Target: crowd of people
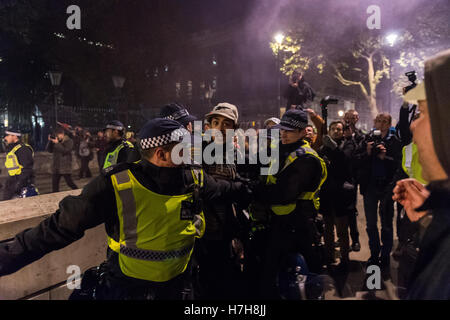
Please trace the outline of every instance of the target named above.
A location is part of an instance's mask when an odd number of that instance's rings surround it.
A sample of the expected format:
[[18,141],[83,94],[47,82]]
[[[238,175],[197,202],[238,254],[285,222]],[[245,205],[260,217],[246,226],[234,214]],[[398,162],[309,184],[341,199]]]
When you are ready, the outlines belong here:
[[[82,237],[85,230],[104,223],[108,239],[107,261],[97,268],[89,271],[98,281],[73,292],[71,299],[91,299],[93,290],[97,299],[234,299],[239,298],[288,299],[305,298],[313,280],[331,271],[348,272],[350,251],[361,251],[357,218],[357,191],[362,195],[370,255],[366,266],[379,266],[385,279],[390,277],[391,255],[400,260],[398,297],[409,299],[450,299],[449,241],[450,235],[448,174],[449,169],[446,98],[445,83],[450,83],[450,51],[426,62],[424,82],[406,94],[398,125],[393,127],[391,114],[381,113],[375,117],[372,131],[364,132],[358,128],[358,111],[348,109],[343,118],[328,124],[312,110],[302,104],[309,99],[314,99],[314,93],[308,88],[308,99],[290,106],[281,118],[272,117],[265,121],[267,145],[254,151],[247,142],[243,151],[233,140],[234,153],[244,153],[248,159],[250,152],[277,151],[279,155],[268,164],[230,163],[224,151],[222,161],[184,164],[175,164],[173,150],[188,134],[191,142],[192,159],[208,150],[227,150],[227,143],[215,137],[205,140],[205,132],[194,131],[194,118],[182,104],[174,103],[163,106],[160,117],[147,121],[137,136],[128,134],[120,121],[112,121],[93,139],[88,132],[62,124],[53,137],[49,136],[48,151],[54,154],[53,190],[57,192],[60,176],[64,177],[71,188],[77,188],[70,176],[73,150],[81,162],[80,177],[90,177],[89,163],[96,151],[101,174],[90,182],[79,196],[63,198],[57,211],[35,228],[26,230],[7,243],[0,244],[0,276],[12,273],[52,251],[66,246]],[[226,136],[227,130],[239,129],[239,109],[231,103],[218,103],[202,120],[204,130],[214,129]],[[6,132],[12,161],[6,167],[13,173],[23,167],[16,145],[20,145],[20,132],[12,130]],[[397,231],[399,245],[393,254],[395,200],[397,204]],[[411,116],[410,102],[417,105],[419,112]],[[263,167],[269,170],[267,175],[260,174]],[[274,129],[279,129],[279,140],[274,133]],[[309,298],[322,298],[320,293]],[[303,286],[298,284],[309,279]]]

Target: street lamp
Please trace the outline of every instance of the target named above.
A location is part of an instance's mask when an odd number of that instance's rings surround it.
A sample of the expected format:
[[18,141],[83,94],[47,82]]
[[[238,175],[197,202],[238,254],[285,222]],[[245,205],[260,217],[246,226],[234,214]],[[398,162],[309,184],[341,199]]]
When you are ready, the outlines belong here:
[[394,33],[391,33],[386,36],[386,39],[390,47],[393,47],[398,38],[398,34]]
[[281,44],[282,43],[284,39],[284,35],[281,33],[277,33],[274,38],[275,38],[276,41],[280,46]]
[[275,40],[278,45],[277,52],[277,62],[278,82],[278,112],[280,112],[281,104],[281,83],[280,64],[280,53],[281,45],[285,37],[282,33],[277,33],[274,37]]
[[339,110],[338,112],[338,116],[341,117],[345,116],[344,115],[344,111],[343,110]]
[[118,120],[119,114],[119,105],[120,101],[119,100],[121,97],[121,90],[123,87],[126,79],[124,77],[116,75],[115,74],[112,78],[113,84],[116,90],[116,111],[116,117]]
[[58,121],[57,99],[57,87],[60,86],[62,76],[62,72],[56,71],[51,71],[47,72],[49,73],[50,80],[54,90],[54,98],[55,124],[55,128]]
[[[397,41],[399,37],[398,33],[392,32],[385,36],[385,39],[388,45],[392,48],[393,48]],[[391,61],[393,60],[393,56],[392,51],[388,53],[390,63],[389,66],[389,75],[391,87],[391,89],[393,85],[392,76],[392,65]],[[392,111],[392,94],[390,89],[389,91],[389,100],[388,98],[389,104],[389,111]]]

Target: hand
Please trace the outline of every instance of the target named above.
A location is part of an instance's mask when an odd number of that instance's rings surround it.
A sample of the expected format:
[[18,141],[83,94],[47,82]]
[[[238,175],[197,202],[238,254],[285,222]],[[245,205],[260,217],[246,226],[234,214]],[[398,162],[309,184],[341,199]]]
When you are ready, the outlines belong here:
[[371,155],[373,147],[374,142],[368,142],[366,146],[366,149],[369,156]]
[[346,138],[347,139],[352,137],[353,135],[353,130],[349,125],[344,131],[344,138]]
[[312,117],[310,118],[315,117],[317,116],[316,112],[312,109],[310,108],[308,108],[304,110],[310,115],[308,116]]
[[325,135],[322,142],[324,146],[330,148],[328,149],[335,150],[338,146],[337,144],[329,135]]
[[377,148],[379,151],[377,155],[377,156],[379,159],[384,160],[386,156],[386,151],[387,153],[386,147],[383,145],[381,144],[377,146]]
[[426,211],[419,212],[414,209],[420,207],[429,196],[429,191],[421,184],[417,180],[413,179],[406,179],[398,181],[393,191],[394,194],[392,198],[395,201],[399,202],[404,208],[407,214],[409,219],[413,222],[417,221],[425,215]]

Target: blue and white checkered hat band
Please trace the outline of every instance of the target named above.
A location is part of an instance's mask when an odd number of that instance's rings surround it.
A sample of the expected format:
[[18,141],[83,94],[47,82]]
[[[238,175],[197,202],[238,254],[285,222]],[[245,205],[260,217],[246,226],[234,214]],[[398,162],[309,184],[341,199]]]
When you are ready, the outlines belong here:
[[306,125],[306,123],[289,118],[288,120],[283,120],[279,123],[282,125],[283,125],[296,128],[304,128]]
[[144,150],[161,146],[166,145],[173,142],[180,142],[182,141],[184,136],[190,134],[188,133],[190,132],[183,128],[180,128],[175,130],[170,133],[159,136],[154,137],[145,139],[141,139],[140,142],[141,148]]
[[21,136],[21,133],[10,131],[6,130],[5,132],[8,136],[9,135]]
[[120,126],[117,126],[109,124],[106,126],[106,129],[111,129],[118,130],[120,131],[124,129],[124,128]]
[[186,109],[182,109],[182,110],[176,112],[164,118],[167,118],[165,119],[177,120],[189,115],[189,113]]

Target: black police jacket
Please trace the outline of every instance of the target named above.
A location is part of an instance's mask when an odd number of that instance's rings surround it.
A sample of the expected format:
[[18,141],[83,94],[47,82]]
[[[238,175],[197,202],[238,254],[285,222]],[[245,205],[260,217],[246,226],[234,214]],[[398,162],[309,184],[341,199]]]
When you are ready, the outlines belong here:
[[[298,151],[298,158],[283,170],[274,175],[277,180],[276,184],[266,185],[260,185],[255,191],[255,196],[257,201],[263,204],[270,205],[285,205],[297,202],[301,193],[315,191],[321,179],[321,174],[322,170],[320,162],[314,156],[302,153]],[[280,144],[280,171],[288,155],[302,146],[306,143],[302,140],[295,143],[284,145]],[[313,206],[309,209],[313,210]],[[264,175],[262,178],[265,179]]]
[[366,149],[369,139],[369,135],[366,135],[365,139],[362,141],[355,153],[355,161],[357,168],[357,181],[360,185],[360,193],[364,194],[369,184],[374,182],[376,179],[373,174],[374,161],[376,161],[384,167],[385,174],[382,178],[383,182],[378,186],[392,190],[395,182],[394,178],[398,168],[401,166],[402,156],[402,146],[399,138],[391,132],[383,139],[386,149],[386,155],[384,160],[378,160],[374,151],[369,156]]
[[[15,236],[13,240],[0,244],[0,276],[10,274],[39,259],[48,253],[65,247],[83,237],[85,231],[104,223],[107,234],[115,240],[119,241],[119,223],[117,212],[115,196],[110,176],[118,171],[129,169],[140,183],[153,192],[166,195],[179,195],[188,193],[188,187],[194,182],[189,168],[185,167],[167,168],[158,167],[144,160],[134,164],[119,164],[103,170],[101,175],[97,177],[84,187],[79,196],[68,196],[59,203],[59,209],[49,217],[33,228],[25,230]],[[243,195],[242,189],[244,185],[238,182],[218,181],[205,174],[204,179],[204,186],[201,190],[201,198],[212,202],[217,199],[240,199]],[[122,274],[118,265],[118,255],[108,248],[108,265],[110,273],[113,277],[124,279],[126,283],[132,281],[145,283],[146,281],[129,278]]]

